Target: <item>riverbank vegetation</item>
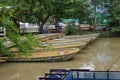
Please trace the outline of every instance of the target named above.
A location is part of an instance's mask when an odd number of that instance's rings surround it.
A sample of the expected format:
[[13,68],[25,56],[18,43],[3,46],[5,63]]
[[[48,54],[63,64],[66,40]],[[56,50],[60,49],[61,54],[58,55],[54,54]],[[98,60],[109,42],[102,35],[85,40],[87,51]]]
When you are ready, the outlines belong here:
[[111,4],[110,2],[111,6],[109,10],[111,15],[110,18],[111,22],[110,20],[109,25],[111,29],[112,34],[120,36],[120,0],[111,0]]
[[[9,47],[10,47],[14,46],[18,48],[20,54],[27,55],[29,55],[30,52],[33,48],[34,47],[38,44],[35,43],[38,43],[34,40],[37,38],[33,37],[35,36],[31,34],[25,35],[21,36],[23,35],[20,35],[18,29],[17,30],[14,24],[10,19],[8,16],[1,15],[1,20],[0,18],[1,25],[5,27],[6,28],[6,32],[7,38],[3,39],[0,39],[0,50],[1,56],[7,56],[11,57],[14,55],[10,52],[12,51],[9,51]],[[11,43],[9,44],[9,41]],[[12,46],[8,46],[10,45],[11,45]]]

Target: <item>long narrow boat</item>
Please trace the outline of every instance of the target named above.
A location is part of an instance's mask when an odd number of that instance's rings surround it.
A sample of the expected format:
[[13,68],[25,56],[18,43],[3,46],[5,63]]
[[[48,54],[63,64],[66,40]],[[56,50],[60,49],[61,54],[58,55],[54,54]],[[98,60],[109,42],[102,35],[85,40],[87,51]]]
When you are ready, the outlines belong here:
[[50,51],[52,50],[47,51],[49,50],[45,51],[38,51],[34,52],[30,55],[26,57],[27,56],[24,56],[16,55],[12,58],[7,59],[7,61],[14,62],[19,62],[24,61],[22,62],[27,61],[37,61],[41,62],[48,61],[46,62],[51,61],[64,61],[69,60],[73,58],[74,58],[75,55],[78,54],[79,50],[78,48],[68,48],[66,49],[54,50]]
[[[43,43],[39,45],[42,47],[44,47],[42,46],[46,47],[47,50],[47,46],[51,45],[50,46],[51,49],[56,49],[69,48],[74,48],[75,47],[80,49],[80,50],[85,46],[87,45],[87,42],[79,42],[75,41],[77,42],[74,41],[72,42],[57,42],[47,43]],[[38,49],[39,49],[39,48],[38,47]]]
[[92,33],[94,34],[89,34],[79,35],[75,35],[65,36],[61,38],[77,38],[90,37],[97,37],[101,34],[99,33]]
[[65,36],[61,38],[64,39],[77,39],[80,38],[78,39],[83,38],[90,38],[94,40],[101,34],[97,33],[93,33],[95,34],[91,34],[81,35],[77,35]]
[[73,38],[75,37],[69,39],[65,38],[65,39],[62,38],[50,40],[48,42],[52,43],[53,42],[77,42],[75,41],[79,42],[83,42],[90,41],[92,39],[88,37],[89,38]]
[[[79,41],[75,40],[77,41],[73,40],[75,41],[72,41],[68,42],[70,41],[66,42],[61,41],[63,42],[52,42],[48,43],[46,42],[42,42],[40,43],[40,47],[38,47],[34,48],[34,51],[40,51],[47,50],[45,51],[49,50],[47,51],[52,50],[58,50],[59,52],[59,49],[72,48],[79,48],[79,53],[81,50],[82,49],[90,42],[88,41],[84,42],[82,41],[81,41],[77,40]],[[20,51],[16,48],[18,47],[13,47],[8,49],[10,50],[10,51],[14,53],[14,52],[18,52]]]
[[8,58],[6,57],[0,57],[0,64],[2,62],[6,62]]
[[65,34],[61,33],[52,33],[50,34],[44,34],[36,35],[37,40],[40,41],[45,41],[53,39],[58,38],[65,36]]
[[[96,40],[98,34],[96,34],[94,35],[96,36],[90,35],[94,37],[80,37],[80,35],[72,36],[65,36],[64,38],[49,40],[48,42],[44,42],[40,43],[40,46],[44,46],[43,47],[51,45],[50,46],[54,49],[67,48],[75,47],[79,48],[81,52],[81,48],[82,49],[90,43],[94,41],[95,40]],[[66,38],[65,39],[65,37],[66,37]],[[39,49],[39,48],[38,47],[38,49]]]
[[[53,33],[49,34],[44,34],[36,35],[36,40],[39,42],[47,41],[52,39],[59,38],[65,36],[65,34],[61,33],[57,33],[51,34]],[[2,44],[5,45],[7,48],[15,46],[15,43],[11,41],[7,38],[2,38],[7,40]]]
[[[45,48],[45,46],[47,50],[47,46],[51,45],[49,46],[52,47],[52,49],[68,48],[75,47],[76,47],[80,49],[80,50],[85,47],[85,46],[91,42],[91,39],[89,38],[86,38],[82,39],[57,39],[51,40],[47,42],[42,42],[41,41],[40,46]],[[38,49],[39,49],[39,48],[38,47]]]
[[65,36],[60,39],[79,39],[84,40],[91,39],[91,43],[92,42],[97,39],[97,36],[84,36],[79,35],[75,36]]

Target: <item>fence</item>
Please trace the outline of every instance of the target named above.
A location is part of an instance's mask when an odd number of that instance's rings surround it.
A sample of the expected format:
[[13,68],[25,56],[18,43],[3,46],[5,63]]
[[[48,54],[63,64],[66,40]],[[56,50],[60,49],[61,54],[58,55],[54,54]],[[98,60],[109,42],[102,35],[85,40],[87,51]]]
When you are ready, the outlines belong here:
[[52,69],[51,71],[50,69],[50,74],[45,74],[45,77],[40,77],[39,80],[120,80],[120,71],[90,71],[88,70],[74,69],[67,70],[63,69]]

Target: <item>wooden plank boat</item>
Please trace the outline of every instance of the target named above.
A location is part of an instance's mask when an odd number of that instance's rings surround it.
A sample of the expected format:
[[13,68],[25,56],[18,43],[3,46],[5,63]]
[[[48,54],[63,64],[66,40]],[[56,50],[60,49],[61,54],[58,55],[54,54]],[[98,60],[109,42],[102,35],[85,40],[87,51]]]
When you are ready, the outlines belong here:
[[61,33],[53,33],[55,34],[52,33],[50,34],[44,34],[36,35],[37,40],[41,41],[45,41],[53,39],[58,38],[65,36],[65,34]]
[[[66,42],[66,39],[65,42],[61,41],[62,42],[57,41],[59,42],[54,41],[56,42],[52,41],[54,42],[42,42],[40,43],[40,47],[36,47],[35,46],[34,51],[38,51],[43,50],[41,51],[46,50],[54,50],[55,48],[55,50],[67,48],[79,48],[79,51],[85,47],[90,41],[89,40],[85,41],[74,40]],[[9,47],[9,51],[14,52],[12,53],[16,52],[20,52],[19,51],[16,47],[11,47],[10,49]]]
[[[40,42],[40,47],[35,47],[34,50],[37,51],[43,50],[47,50],[51,49],[52,50],[56,49],[57,51],[57,49],[70,48],[75,48],[73,47],[79,48],[79,51],[81,51],[81,48],[82,50],[85,46],[89,44],[91,39],[88,39],[81,41],[81,39],[79,40],[80,39],[76,40],[75,39],[71,40],[65,39],[66,40],[61,39],[59,40],[55,41],[57,40],[53,41],[55,40],[48,42]],[[19,52],[19,50],[15,47],[11,47],[13,48],[9,48],[11,52]]]
[[[63,39],[59,38],[61,39],[56,39],[50,40],[47,42],[40,42],[40,47],[34,48],[35,50],[48,49],[48,47],[51,49],[56,49],[65,48],[69,48],[73,47],[71,48],[76,47],[80,49],[80,50],[92,41],[90,40],[92,39],[88,38],[74,39]],[[13,52],[20,52],[17,50],[18,49],[14,47],[9,49]]]
[[53,50],[42,51],[38,51],[34,52],[30,55],[26,57],[24,56],[17,55],[12,58],[7,59],[7,61],[15,62],[14,61],[16,62],[23,61],[40,61],[41,62],[48,61],[46,62],[51,61],[64,61],[72,59],[77,53],[78,55],[79,49],[77,48],[69,48],[65,49]]
[[87,38],[93,37],[97,37],[101,34],[97,33],[92,33],[94,34],[89,34],[81,35],[77,35],[65,36],[61,38],[66,39],[77,38],[82,38],[89,37]]
[[73,38],[69,39],[65,38],[67,39],[59,38],[60,39],[55,39],[47,41],[50,43],[57,42],[86,42],[91,41],[91,38]]
[[[48,45],[49,47],[49,44],[52,48],[53,49],[67,48],[76,47],[80,49],[80,50],[85,47],[85,46],[91,42],[91,39],[89,38],[83,38],[85,39],[82,38],[80,39],[58,39],[50,40],[47,42],[42,42],[41,41],[40,46],[45,48],[46,50]],[[38,47],[38,49],[39,49],[39,48]]]
[[6,57],[0,57],[0,64],[2,62],[6,62],[8,58]]
[[96,36],[84,36],[79,35],[75,36],[65,36],[60,39],[89,39],[87,38],[92,39],[96,39]]
[[[49,42],[45,43],[47,42],[40,43],[40,46],[44,48],[45,49],[47,49],[48,47],[46,46],[51,46],[49,48],[54,49],[58,49],[67,48],[74,48],[75,47],[80,49],[80,50],[85,47],[88,43],[89,42],[85,42],[75,41],[71,41],[65,42],[67,41],[63,42],[64,41],[60,42]],[[39,51],[40,48],[36,48],[36,51],[38,49]],[[41,49],[42,49],[43,48],[41,48]]]
[[89,34],[79,35],[74,35],[76,38],[76,36],[81,37],[79,36],[84,37],[95,37],[100,35],[100,33],[91,33],[93,34]]
[[[63,37],[65,34],[61,33],[56,33],[54,34],[44,34],[36,35],[36,37],[39,43],[40,42],[47,41],[51,39]],[[15,46],[15,43],[11,41],[8,39],[3,43],[7,48]]]

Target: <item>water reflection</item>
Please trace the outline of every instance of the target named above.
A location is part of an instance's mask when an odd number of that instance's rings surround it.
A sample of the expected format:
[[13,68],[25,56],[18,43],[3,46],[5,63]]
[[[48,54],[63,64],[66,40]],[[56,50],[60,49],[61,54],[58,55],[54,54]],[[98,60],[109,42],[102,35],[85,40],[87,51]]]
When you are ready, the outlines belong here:
[[[97,54],[96,56],[94,56],[92,61],[93,61],[96,66],[96,68],[100,69],[101,70],[106,70],[108,64],[107,63],[112,60],[112,57],[105,55],[105,53],[101,53]],[[99,66],[98,64],[99,62]]]
[[[114,64],[113,62],[117,59],[119,55],[118,52],[119,51],[118,47],[120,47],[120,42],[119,44],[120,39],[119,38],[118,42],[116,42],[112,40],[109,38],[104,38],[104,42],[102,39],[103,39],[102,37],[100,42],[97,42],[97,45],[94,45],[94,44],[88,48],[89,49],[82,53],[86,53],[87,51],[87,53],[91,52],[95,54],[92,56],[90,61],[86,63],[82,64],[83,65],[78,68],[83,69],[98,70],[108,70],[108,69],[112,70],[116,70],[117,67],[118,69],[118,64]],[[112,38],[115,39],[117,38]]]
[[90,63],[85,63],[80,67],[78,68],[80,69],[84,69],[95,70],[95,64],[92,62],[88,62]]
[[112,60],[112,57],[105,55],[105,53],[98,53],[97,55],[93,57],[93,62],[97,63],[96,62],[98,61],[102,63],[108,63],[106,62]]
[[20,77],[20,73],[18,73],[20,72],[16,73],[10,76],[11,79],[14,79],[15,77],[15,79]]
[[[100,53],[96,55],[92,58],[91,62],[85,63],[78,69],[85,69],[96,70],[100,69],[98,70],[106,70],[107,64],[108,62],[112,60],[112,57],[105,55],[105,53]],[[98,64],[99,62],[99,66]]]

